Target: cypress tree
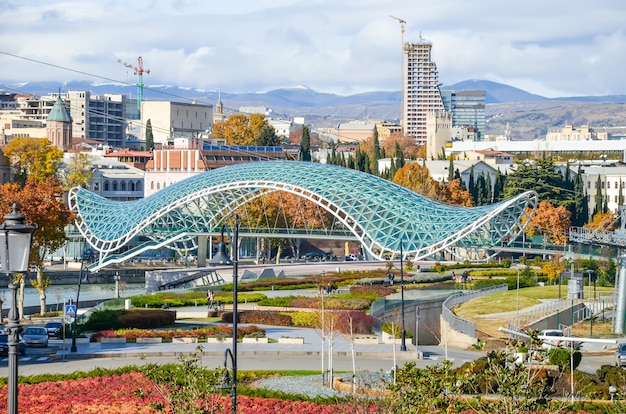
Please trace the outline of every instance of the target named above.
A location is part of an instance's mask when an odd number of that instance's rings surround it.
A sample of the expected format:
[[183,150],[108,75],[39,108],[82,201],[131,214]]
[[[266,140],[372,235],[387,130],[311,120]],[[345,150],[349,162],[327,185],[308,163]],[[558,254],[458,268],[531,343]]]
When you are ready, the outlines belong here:
[[449,161],[448,174],[448,182],[451,182],[454,178],[454,160],[452,156],[451,156]]
[[311,161],[311,150],[310,143],[309,128],[305,125],[303,128],[300,150],[300,161]]
[[380,146],[377,128],[374,128],[373,139],[373,151],[371,163],[371,170],[374,175],[379,175],[379,171],[378,162],[382,157],[381,147]]
[[596,194],[594,200],[595,204],[593,212],[594,217],[598,212],[603,212],[604,208],[603,206],[603,202],[604,198],[603,198],[601,186],[602,182],[600,177],[599,175],[596,184]]
[[146,149],[147,151],[151,151],[154,147],[154,141],[152,128],[151,121],[149,118],[146,123],[146,135],[145,133]]

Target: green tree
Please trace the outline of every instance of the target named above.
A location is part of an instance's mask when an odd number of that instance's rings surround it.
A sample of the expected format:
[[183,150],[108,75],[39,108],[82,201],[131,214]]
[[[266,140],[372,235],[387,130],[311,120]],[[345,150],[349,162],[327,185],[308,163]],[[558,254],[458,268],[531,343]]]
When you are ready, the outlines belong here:
[[447,181],[450,182],[455,178],[454,175],[454,158],[452,155],[449,160],[448,172],[448,176]]
[[309,132],[309,127],[305,125],[302,130],[302,135],[300,147],[300,161],[311,161],[311,148]]
[[146,150],[150,151],[155,148],[154,147],[154,140],[152,127],[150,118],[148,119],[146,123],[146,134],[145,132]]
[[280,146],[280,141],[273,127],[269,125],[267,125],[262,128],[258,141],[258,145],[263,146]]
[[[575,226],[580,227],[589,221],[588,195],[586,193],[580,163],[578,169],[576,176],[574,178],[574,194],[575,198],[574,202],[574,206],[572,214],[572,225]],[[620,206],[622,203],[620,200]],[[620,190],[621,192],[621,185]]]
[[596,184],[596,191],[595,200],[594,198],[595,204],[593,213],[594,217],[597,213],[604,213],[603,199],[602,190],[602,181],[600,176],[598,176]]
[[381,148],[379,140],[378,132],[377,128],[374,128],[373,139],[373,147],[371,165],[370,171],[375,175],[379,175],[379,167],[378,163],[381,158],[383,158],[382,148]]
[[563,206],[571,212],[574,210],[575,198],[575,193],[570,189],[573,183],[565,181],[563,176],[555,166],[552,160],[546,159],[542,159],[532,163],[526,161],[519,164],[518,169],[507,176],[504,187],[504,199],[514,197],[522,192],[532,190],[536,191],[540,200],[548,201],[554,206]]

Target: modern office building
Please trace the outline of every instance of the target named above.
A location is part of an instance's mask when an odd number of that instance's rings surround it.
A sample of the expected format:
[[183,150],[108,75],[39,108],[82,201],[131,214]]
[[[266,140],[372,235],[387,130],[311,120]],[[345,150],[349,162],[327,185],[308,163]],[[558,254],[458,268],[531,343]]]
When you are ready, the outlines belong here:
[[417,43],[405,43],[403,49],[403,105],[402,122],[405,135],[414,137],[418,143],[425,143],[427,138],[427,113],[434,111],[444,111],[443,102],[439,88],[438,73],[435,62],[431,60],[432,43],[421,40]]
[[476,133],[471,135],[476,140],[482,140],[485,134],[486,125],[485,118],[485,90],[468,90],[464,91],[444,90],[441,93],[445,110],[452,113],[452,126],[462,128],[467,131],[476,131]]

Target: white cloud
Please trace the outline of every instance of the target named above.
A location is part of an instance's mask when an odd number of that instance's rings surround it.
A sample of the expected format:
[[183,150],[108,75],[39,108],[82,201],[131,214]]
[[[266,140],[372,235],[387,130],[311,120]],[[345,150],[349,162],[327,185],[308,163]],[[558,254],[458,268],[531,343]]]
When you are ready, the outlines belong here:
[[626,42],[623,23],[626,13],[621,0],[607,0],[595,3],[579,0],[528,0],[524,2],[505,2],[493,0],[427,0],[417,3],[413,0],[233,0],[226,2],[211,2],[199,0],[110,0],[106,1],[62,0],[34,1],[5,0],[0,7],[4,23],[0,31],[0,51],[82,72],[76,73],[44,64],[0,54],[4,81],[50,80],[59,82],[78,79],[98,80],[87,73],[134,84],[133,72],[117,63],[118,58],[133,64],[140,55],[151,74],[144,76],[144,84],[168,84],[210,90],[241,92],[304,85],[320,91],[344,94],[376,90],[398,90],[400,86],[400,24],[390,14],[406,20],[405,42],[417,42],[421,36],[433,43],[433,58],[437,63],[441,83],[450,84],[469,79],[485,79],[509,84],[545,96],[625,94],[626,88],[622,75]]

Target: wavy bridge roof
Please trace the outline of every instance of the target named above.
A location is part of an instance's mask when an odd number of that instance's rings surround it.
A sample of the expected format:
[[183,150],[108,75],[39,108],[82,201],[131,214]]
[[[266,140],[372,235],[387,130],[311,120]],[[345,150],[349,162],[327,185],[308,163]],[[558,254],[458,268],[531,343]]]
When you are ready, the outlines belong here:
[[265,193],[281,190],[296,194],[312,201],[331,213],[341,222],[345,229],[356,237],[371,256],[378,259],[400,250],[416,258],[422,258],[444,249],[458,252],[478,246],[494,246],[511,240],[522,231],[525,223],[536,207],[537,195],[533,192],[526,192],[506,201],[487,206],[468,208],[440,204],[398,185],[372,175],[340,167],[308,162],[288,161],[263,161],[218,168],[189,178],[167,187],[149,197],[131,202],[111,201],[82,188],[73,188],[70,193],[70,207],[77,215],[76,225],[89,243],[105,257],[128,243],[139,234],[163,244],[201,233],[214,232],[224,220],[249,201]]

